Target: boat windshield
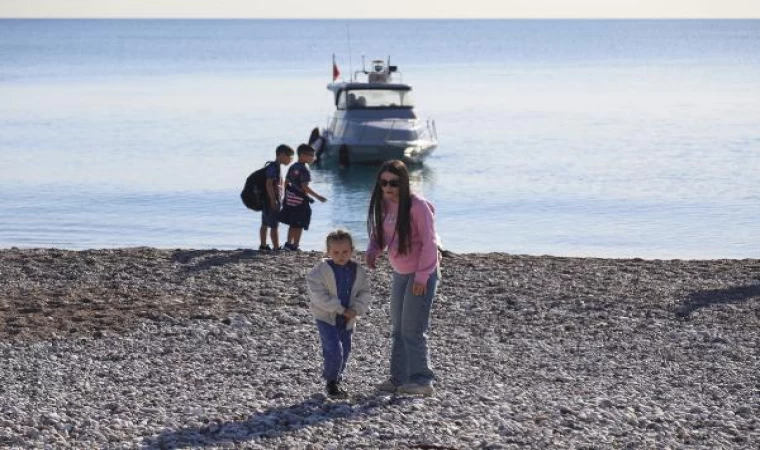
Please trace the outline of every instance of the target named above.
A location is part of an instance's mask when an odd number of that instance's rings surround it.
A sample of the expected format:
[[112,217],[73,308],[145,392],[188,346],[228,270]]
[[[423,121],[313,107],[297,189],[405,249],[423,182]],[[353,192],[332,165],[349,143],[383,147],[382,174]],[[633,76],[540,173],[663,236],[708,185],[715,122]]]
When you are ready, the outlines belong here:
[[408,90],[376,89],[356,89],[348,91],[342,91],[339,96],[337,106],[338,109],[371,109],[394,108],[413,108],[414,104],[412,92]]

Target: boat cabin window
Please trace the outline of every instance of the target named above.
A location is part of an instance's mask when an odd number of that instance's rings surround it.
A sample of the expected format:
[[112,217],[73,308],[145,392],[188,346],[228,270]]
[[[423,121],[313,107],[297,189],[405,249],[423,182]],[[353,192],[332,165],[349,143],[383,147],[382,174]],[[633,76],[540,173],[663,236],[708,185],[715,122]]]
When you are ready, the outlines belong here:
[[354,90],[341,92],[338,99],[337,109],[369,109],[392,108],[413,108],[414,104],[412,92],[408,90],[370,89],[356,89]]

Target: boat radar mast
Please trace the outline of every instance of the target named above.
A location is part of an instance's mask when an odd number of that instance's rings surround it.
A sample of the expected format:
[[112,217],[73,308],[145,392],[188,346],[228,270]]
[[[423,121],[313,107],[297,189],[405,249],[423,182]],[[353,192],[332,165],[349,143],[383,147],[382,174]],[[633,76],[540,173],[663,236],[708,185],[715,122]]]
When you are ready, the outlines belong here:
[[390,56],[387,62],[380,59],[372,60],[370,66],[371,70],[367,70],[365,65],[364,56],[362,56],[362,70],[355,72],[354,81],[358,81],[356,75],[361,73],[367,76],[367,82],[372,83],[387,83],[391,82],[392,73],[398,73],[398,67],[390,65]]

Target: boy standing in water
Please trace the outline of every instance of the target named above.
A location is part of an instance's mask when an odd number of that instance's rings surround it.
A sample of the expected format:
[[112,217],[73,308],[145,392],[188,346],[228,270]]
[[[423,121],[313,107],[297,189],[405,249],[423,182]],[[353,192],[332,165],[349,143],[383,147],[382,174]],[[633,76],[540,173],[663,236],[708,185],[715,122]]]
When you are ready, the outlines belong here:
[[[267,164],[266,168],[266,194],[267,198],[262,211],[260,231],[260,244],[259,251],[267,252],[280,249],[278,229],[279,222],[278,219],[282,194],[281,164],[288,165],[292,162],[294,153],[293,149],[283,143],[276,148],[276,160]],[[267,245],[267,232],[269,228],[273,248]]]
[[327,395],[334,398],[346,398],[347,392],[340,386],[351,351],[352,335],[357,317],[367,313],[371,297],[367,274],[364,268],[352,260],[353,244],[351,234],[342,230],[337,230],[330,233],[326,239],[327,258],[316,264],[306,278],[310,301],[310,309],[316,321],[320,337],[324,361],[323,370],[323,377],[326,382]]
[[311,208],[310,203],[314,201],[309,195],[324,203],[328,200],[310,188],[311,174],[308,164],[313,163],[315,159],[315,149],[307,144],[300,144],[297,150],[299,160],[289,168],[286,178],[286,188],[284,202],[279,219],[283,223],[290,225],[284,250],[298,251],[301,237],[303,230],[308,230],[311,217]]

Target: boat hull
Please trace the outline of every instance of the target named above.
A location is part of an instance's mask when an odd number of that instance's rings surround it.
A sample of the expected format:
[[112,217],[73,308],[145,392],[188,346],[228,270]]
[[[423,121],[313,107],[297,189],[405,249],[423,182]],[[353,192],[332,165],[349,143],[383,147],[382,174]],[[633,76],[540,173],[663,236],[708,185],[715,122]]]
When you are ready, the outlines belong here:
[[400,145],[384,143],[346,143],[339,141],[328,141],[318,157],[321,162],[335,162],[342,165],[359,164],[379,164],[389,160],[400,160],[407,164],[421,164],[436,148],[438,144],[431,142],[410,142]]
[[420,119],[415,112],[411,86],[401,83],[390,82],[392,74],[397,74],[397,67],[383,64],[382,60],[374,60],[373,72],[366,83],[355,81],[328,84],[328,90],[333,91],[335,109],[326,126],[318,135],[310,137],[310,144],[319,138],[318,159],[324,162],[336,161],[343,166],[354,164],[376,164],[395,159],[410,164],[420,164],[436,149],[438,140],[435,122],[431,119]]
[[405,111],[384,110],[336,115],[330,122],[331,126],[322,130],[321,135],[325,140],[323,158],[337,160],[341,165],[358,164],[375,164],[394,159],[400,160],[412,164],[422,163],[437,147],[437,139],[434,122],[415,119],[376,117],[382,115],[397,115]]

